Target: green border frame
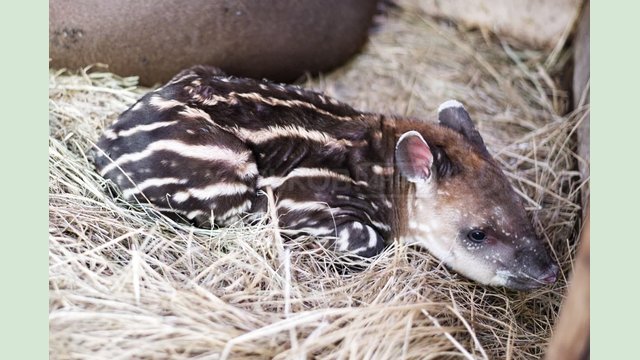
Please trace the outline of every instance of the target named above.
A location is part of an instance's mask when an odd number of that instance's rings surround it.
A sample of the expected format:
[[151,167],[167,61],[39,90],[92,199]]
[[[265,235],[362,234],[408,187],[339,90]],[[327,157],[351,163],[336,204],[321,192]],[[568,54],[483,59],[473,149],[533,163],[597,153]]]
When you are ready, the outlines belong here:
[[2,195],[0,205],[2,230],[0,260],[0,359],[44,359],[48,357],[48,157],[48,86],[48,2],[3,2],[0,8],[2,47],[2,71],[0,90],[1,107],[0,118],[2,123],[0,144],[2,157],[0,174]]
[[[0,91],[2,102],[2,185],[2,258],[0,262],[2,287],[0,359],[40,359],[48,357],[48,310],[47,199],[48,165],[47,161],[48,125],[47,119],[48,80],[48,3],[4,2],[0,7],[2,30],[2,85]],[[640,4],[632,2],[620,3],[593,1],[592,8],[592,81],[593,85],[592,138],[592,219],[592,305],[591,350],[593,358],[632,358],[624,355],[636,354],[637,328],[640,318],[636,306],[639,302],[637,273],[640,262],[640,243],[635,225],[639,223],[637,153],[638,115],[634,105],[638,102],[639,88],[640,43],[638,39]]]
[[639,144],[640,124],[635,106],[640,102],[640,80],[638,68],[640,61],[639,21],[640,3],[636,2],[617,2],[594,1],[591,5],[591,94],[592,98],[591,129],[591,163],[596,165],[591,168],[591,266],[594,270],[591,274],[591,356],[595,359],[623,359],[640,358],[637,346],[640,318],[637,306],[640,302],[638,280],[640,261],[640,237],[635,226],[640,224],[638,163],[637,156],[639,152],[635,146]]

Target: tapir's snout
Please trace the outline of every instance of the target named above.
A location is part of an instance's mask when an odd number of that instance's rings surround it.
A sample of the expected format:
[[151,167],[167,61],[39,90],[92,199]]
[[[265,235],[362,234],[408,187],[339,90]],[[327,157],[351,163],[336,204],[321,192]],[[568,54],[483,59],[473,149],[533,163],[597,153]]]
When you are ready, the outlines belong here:
[[508,278],[506,286],[518,290],[531,290],[555,283],[558,277],[559,267],[542,246],[535,246],[537,247],[528,248],[521,250],[516,257],[516,264],[515,268],[511,270],[511,276]]
[[547,271],[542,274],[538,277],[538,281],[543,284],[552,284],[556,282],[558,273],[559,271],[559,266],[554,263],[550,263],[552,264],[547,268]]

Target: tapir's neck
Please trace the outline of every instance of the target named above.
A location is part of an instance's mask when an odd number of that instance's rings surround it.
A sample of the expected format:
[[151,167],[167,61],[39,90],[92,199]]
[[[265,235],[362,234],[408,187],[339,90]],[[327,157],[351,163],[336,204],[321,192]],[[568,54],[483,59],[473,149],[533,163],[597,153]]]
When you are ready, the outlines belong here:
[[395,164],[395,150],[397,141],[403,133],[414,128],[420,128],[424,126],[420,123],[409,120],[382,116],[379,122],[379,137],[374,130],[371,142],[372,146],[372,150],[378,152],[380,158],[383,158],[387,166],[388,171],[380,177],[384,183],[384,193],[391,204],[392,208],[388,215],[388,223],[392,229],[391,238],[396,241],[407,236],[409,220],[409,211],[411,204],[410,200],[415,190],[415,186],[400,175]]
[[[389,221],[393,230],[393,238],[404,243],[416,242],[416,235],[421,233],[419,226],[420,218],[424,218],[425,212],[434,212],[420,204],[429,201],[424,198],[430,196],[431,191],[425,193],[425,189],[432,188],[435,197],[436,177],[442,181],[456,171],[455,166],[451,165],[449,157],[445,152],[446,145],[459,142],[459,135],[447,128],[436,123],[420,121],[405,118],[383,117],[380,121],[380,127],[385,144],[378,150],[385,154],[385,158],[393,164],[393,175],[385,178],[386,184],[385,192],[394,206],[389,216]],[[395,147],[399,138],[408,131],[418,131],[424,138],[430,146],[434,154],[434,161],[432,178],[418,190],[416,184],[410,182],[400,175],[395,162]],[[416,203],[416,190],[421,192],[421,203]],[[435,203],[437,199],[433,198],[431,202]]]

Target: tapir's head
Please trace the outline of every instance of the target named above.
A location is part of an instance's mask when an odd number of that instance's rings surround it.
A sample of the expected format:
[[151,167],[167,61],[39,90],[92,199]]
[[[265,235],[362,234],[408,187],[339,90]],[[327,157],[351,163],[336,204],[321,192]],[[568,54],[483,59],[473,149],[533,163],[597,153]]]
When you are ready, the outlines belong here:
[[400,175],[415,184],[415,193],[408,197],[407,233],[405,237],[408,241],[425,247],[446,265],[469,278],[484,284],[504,286],[520,290],[527,290],[554,283],[557,275],[558,267],[550,257],[543,242],[537,237],[524,209],[521,198],[517,195],[498,165],[489,154],[479,133],[475,128],[467,112],[459,102],[451,100],[442,104],[437,112],[441,126],[428,130],[408,131],[400,136],[396,146],[396,162]]

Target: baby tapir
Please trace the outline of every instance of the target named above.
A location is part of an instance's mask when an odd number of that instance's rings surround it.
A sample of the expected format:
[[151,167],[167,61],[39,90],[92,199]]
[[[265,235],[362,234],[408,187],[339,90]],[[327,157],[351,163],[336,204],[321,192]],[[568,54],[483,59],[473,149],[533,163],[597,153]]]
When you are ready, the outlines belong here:
[[263,190],[270,186],[275,196],[280,225],[287,234],[308,234],[327,239],[328,245],[339,251],[370,258],[381,252],[386,242],[395,240],[424,247],[452,269],[478,282],[524,290],[555,282],[558,268],[535,233],[520,200],[496,162],[491,157],[464,107],[457,101],[446,101],[438,110],[439,124],[383,115],[360,112],[327,96],[297,87],[228,76],[214,68],[198,66],[181,72],[164,86],[144,96],[109,127],[96,145],[95,164],[101,175],[111,180],[120,188],[125,199],[151,203],[166,213],[184,218],[200,226],[223,225],[265,213],[268,204]]

